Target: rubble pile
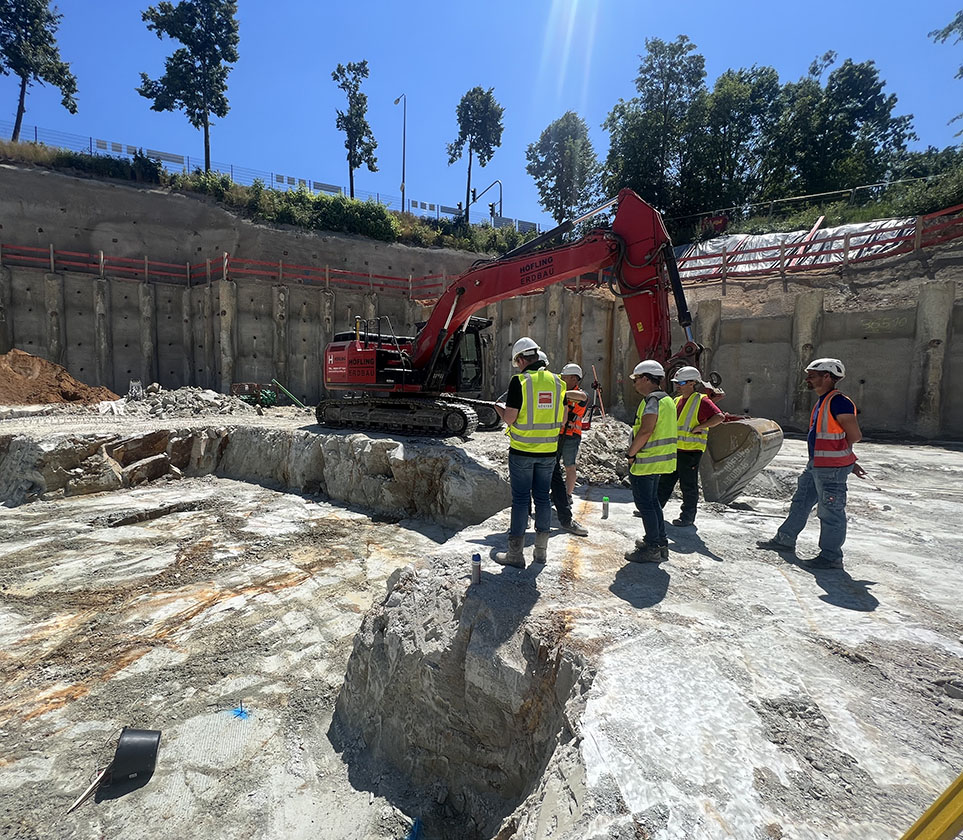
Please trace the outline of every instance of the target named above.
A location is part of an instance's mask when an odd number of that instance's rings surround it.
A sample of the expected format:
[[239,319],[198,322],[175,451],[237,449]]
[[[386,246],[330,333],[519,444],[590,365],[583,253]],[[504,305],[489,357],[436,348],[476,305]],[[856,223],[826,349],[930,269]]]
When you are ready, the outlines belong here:
[[93,405],[106,400],[116,400],[118,396],[105,387],[86,385],[73,377],[60,365],[14,348],[6,354],[0,354],[0,405],[34,405],[59,403]]
[[628,474],[628,462],[625,453],[631,441],[631,427],[610,415],[593,419],[590,429],[583,434],[577,461],[578,478],[593,484],[619,484]]
[[260,413],[257,408],[234,396],[224,395],[211,390],[191,386],[187,386],[172,390],[164,389],[160,384],[155,382],[138,391],[138,395],[143,394],[142,398],[132,400],[131,395],[104,408],[104,413],[114,413],[162,419],[190,417],[200,415],[254,415]]

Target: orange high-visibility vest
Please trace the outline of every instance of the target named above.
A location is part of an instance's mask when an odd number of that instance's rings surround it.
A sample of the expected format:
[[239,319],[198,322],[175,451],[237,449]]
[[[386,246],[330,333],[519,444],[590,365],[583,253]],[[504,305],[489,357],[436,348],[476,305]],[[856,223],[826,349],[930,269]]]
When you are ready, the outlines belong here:
[[815,406],[811,415],[811,426],[815,424],[815,436],[813,462],[813,467],[840,467],[853,464],[857,459],[842,427],[830,412],[830,406],[833,396],[842,393],[834,389],[824,397],[817,411]]
[[568,418],[563,428],[563,434],[570,436],[581,436],[583,431],[583,418],[587,409],[587,403],[567,402],[566,406],[568,409]]

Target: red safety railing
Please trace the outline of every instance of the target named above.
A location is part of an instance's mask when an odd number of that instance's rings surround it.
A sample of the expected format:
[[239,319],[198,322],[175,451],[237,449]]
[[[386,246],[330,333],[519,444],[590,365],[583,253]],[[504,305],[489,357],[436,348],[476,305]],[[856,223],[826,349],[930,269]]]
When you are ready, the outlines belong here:
[[[348,271],[343,269],[231,257],[227,254],[195,264],[176,264],[145,258],[130,258],[46,248],[0,244],[0,266],[26,266],[51,272],[70,271],[142,282],[193,286],[221,280],[244,278],[401,295],[428,305],[438,298],[450,282],[449,275],[435,274],[416,278]],[[963,237],[963,204],[919,217],[910,222],[899,221],[869,230],[850,230],[828,236],[745,249],[741,247],[747,236],[733,250],[690,254],[679,259],[680,276],[686,285],[768,274],[794,272],[845,265],[898,255],[931,247]],[[564,286],[574,291],[599,285],[599,278],[588,276],[567,281]]]
[[741,242],[730,251],[693,252],[678,259],[681,279],[687,284],[779,273],[784,273],[849,265],[908,253],[963,237],[963,204],[936,212],[918,217],[911,221],[898,221],[868,230],[847,230],[828,236],[820,236],[800,242],[784,242],[753,248],[743,248]]

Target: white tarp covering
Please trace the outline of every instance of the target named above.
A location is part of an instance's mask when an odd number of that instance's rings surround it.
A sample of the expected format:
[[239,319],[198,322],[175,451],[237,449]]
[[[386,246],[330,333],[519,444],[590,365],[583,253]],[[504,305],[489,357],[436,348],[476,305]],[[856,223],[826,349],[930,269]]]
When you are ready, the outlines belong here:
[[848,258],[850,262],[902,251],[911,245],[915,230],[915,217],[850,224],[818,230],[809,238],[809,230],[756,235],[734,234],[717,237],[701,243],[677,247],[675,251],[682,280],[707,279],[721,274],[723,250],[726,256],[727,276],[735,276],[771,272],[780,268],[780,243],[784,246],[782,259],[787,270],[803,266],[839,264],[844,262],[844,250],[848,233]]

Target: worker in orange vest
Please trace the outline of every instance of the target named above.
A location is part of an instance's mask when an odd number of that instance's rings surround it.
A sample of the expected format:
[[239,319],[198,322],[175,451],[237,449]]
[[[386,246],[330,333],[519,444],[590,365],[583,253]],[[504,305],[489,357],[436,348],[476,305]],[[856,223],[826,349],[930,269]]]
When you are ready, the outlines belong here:
[[794,552],[797,535],[804,529],[814,505],[820,522],[819,554],[811,560],[802,560],[803,565],[816,570],[843,568],[842,546],[846,537],[846,515],[847,479],[851,472],[861,477],[866,474],[857,464],[853,446],[862,439],[855,403],[836,389],[836,385],[845,375],[845,367],[839,359],[819,358],[806,367],[806,386],[818,396],[812,411],[808,440],[809,462],[798,480],[788,516],[778,529],[774,538],[756,543],[760,548],[784,552]]

